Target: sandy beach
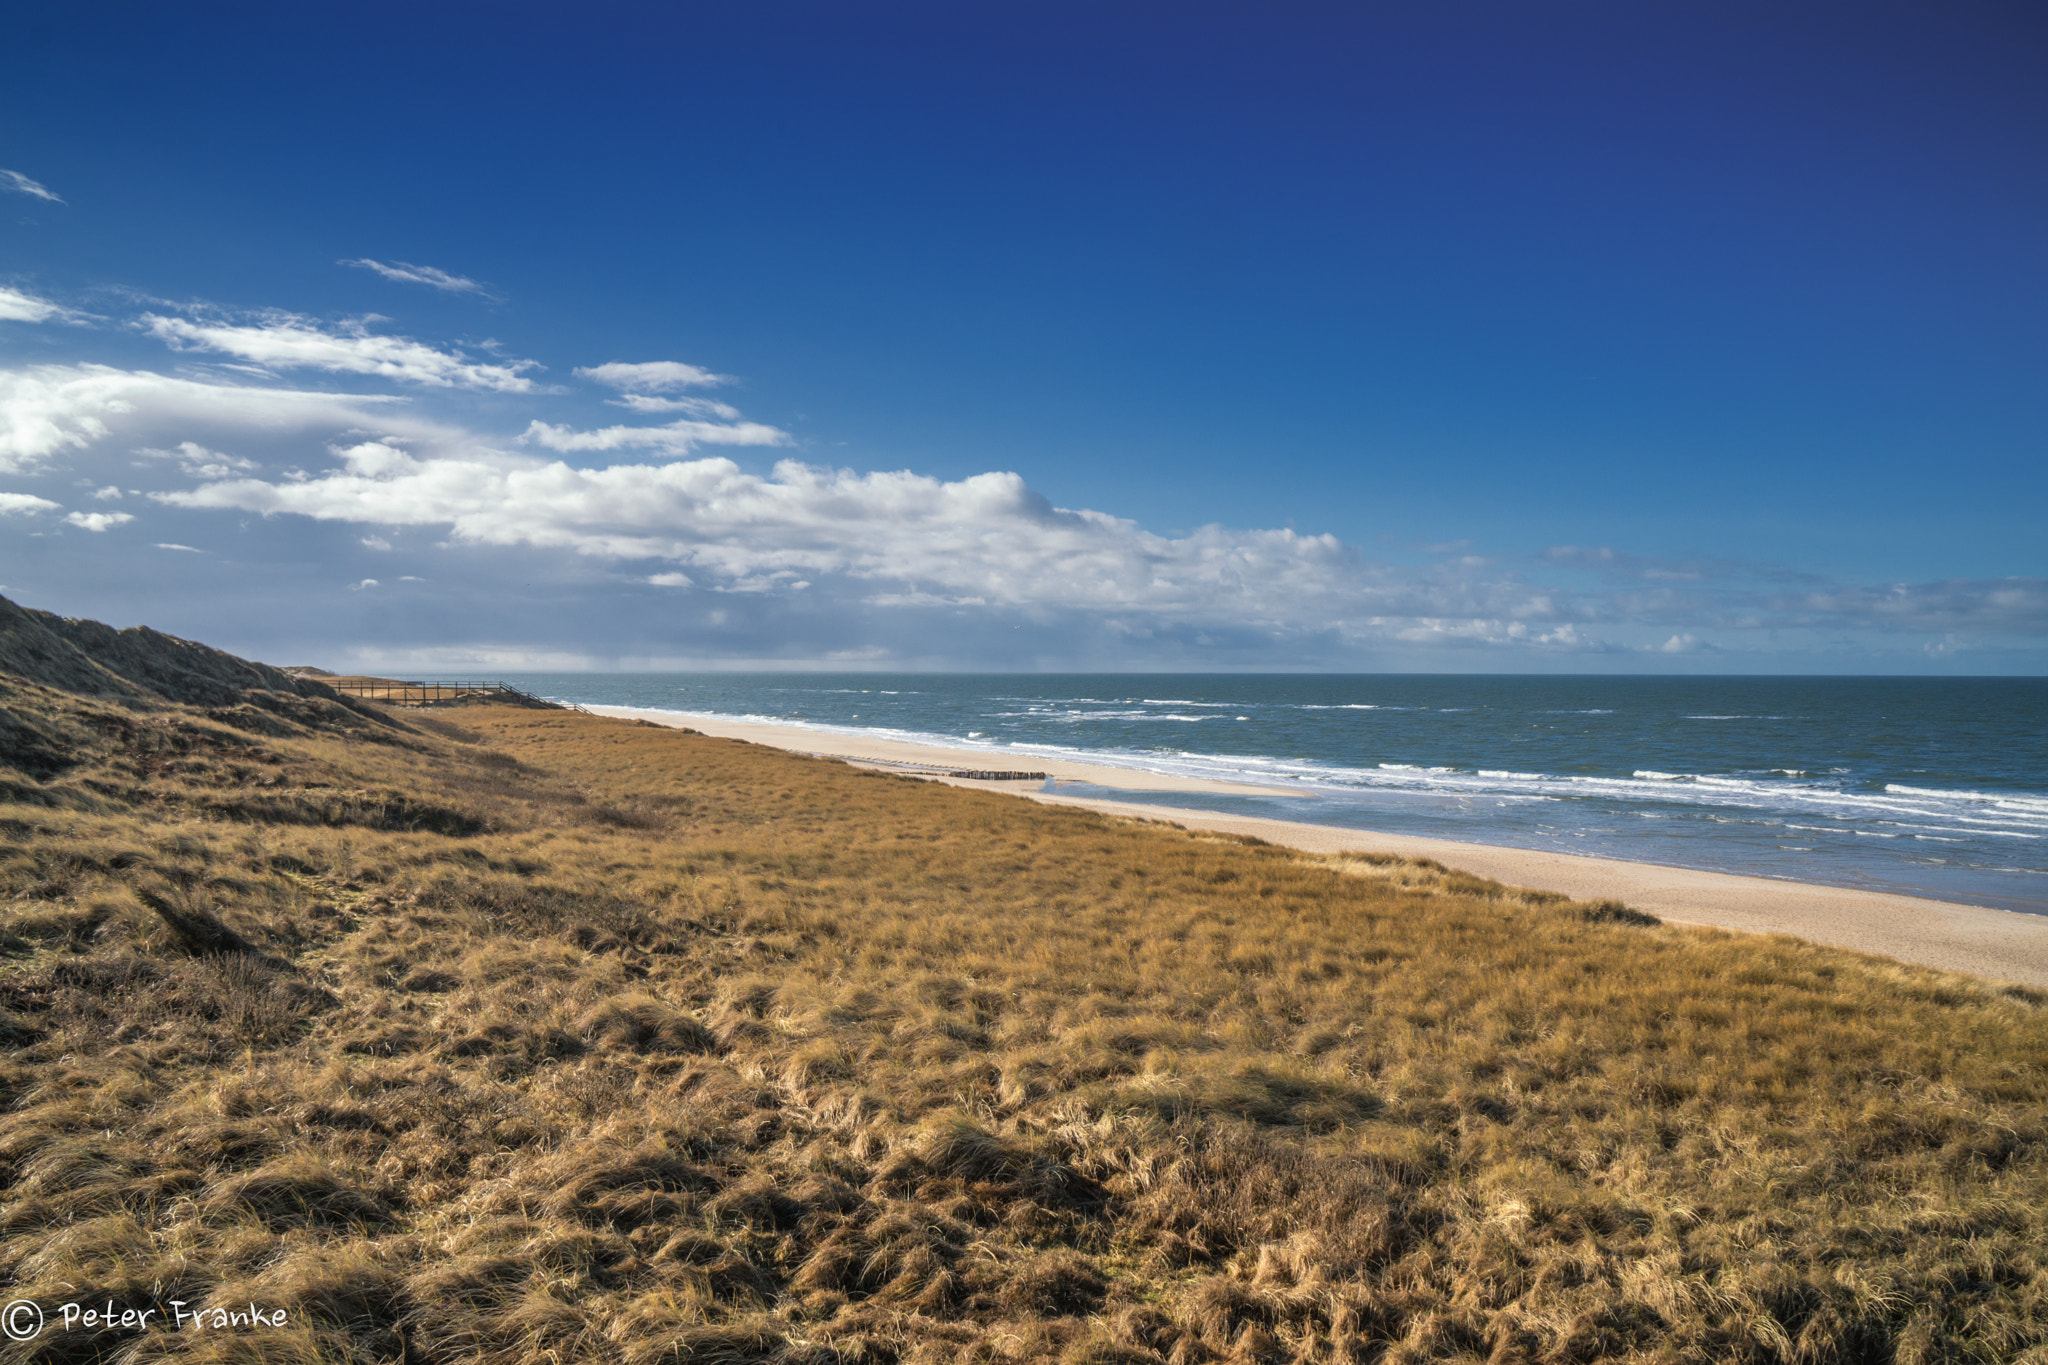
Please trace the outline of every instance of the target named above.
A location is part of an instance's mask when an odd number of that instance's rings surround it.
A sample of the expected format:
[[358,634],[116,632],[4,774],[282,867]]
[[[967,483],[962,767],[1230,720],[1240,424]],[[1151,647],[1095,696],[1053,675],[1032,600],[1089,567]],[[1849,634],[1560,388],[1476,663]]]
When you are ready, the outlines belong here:
[[[796,725],[735,721],[719,717],[621,706],[593,705],[584,709],[598,715],[645,720],[807,753],[911,771],[930,776],[954,770],[1026,770],[1043,773],[1061,782],[1082,782],[1129,791],[1169,791],[1226,794],[1299,796],[1299,791],[1163,775],[1140,770],[995,749],[953,748],[812,729]],[[971,786],[1029,794],[1035,791],[1036,782],[987,782],[945,778]]]
[[1043,772],[1058,782],[1082,782],[1121,790],[1298,796],[1300,792],[1183,778],[1058,758],[1007,754],[1001,750],[959,749],[780,725],[626,707],[592,706],[595,714],[636,719],[924,776],[941,781],[1211,831],[1249,835],[1311,853],[1377,852],[1430,859],[1508,884],[1561,892],[1581,899],[1614,898],[1670,921],[1761,934],[1783,934],[1925,966],[2048,988],[2048,917],[1893,894],[1616,860],[1088,798],[1043,791],[1037,781],[984,781],[947,777],[949,771],[1017,768]]

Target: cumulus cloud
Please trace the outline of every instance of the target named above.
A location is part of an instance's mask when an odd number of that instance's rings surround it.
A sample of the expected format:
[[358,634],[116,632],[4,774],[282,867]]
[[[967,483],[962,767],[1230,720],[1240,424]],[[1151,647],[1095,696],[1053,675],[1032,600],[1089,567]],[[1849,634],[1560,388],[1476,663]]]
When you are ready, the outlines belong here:
[[386,279],[398,282],[423,284],[444,292],[487,295],[488,291],[476,281],[467,277],[452,274],[434,267],[402,262],[382,262],[367,258],[340,260],[338,264],[371,270]]
[[[491,564],[494,595],[507,565],[563,591],[599,593],[623,583],[676,590],[664,609],[725,630],[775,619],[825,653],[866,628],[936,631],[948,637],[1002,623],[1129,642],[1138,659],[1162,640],[1205,651],[1221,640],[1241,658],[1342,660],[1358,648],[1626,654],[1639,660],[1768,645],[1764,632],[1805,632],[1804,639],[1952,636],[1958,650],[1985,638],[2048,634],[2048,580],[2030,578],[1873,587],[1712,573],[1695,580],[1602,571],[1602,564],[1455,553],[1415,569],[1376,562],[1331,535],[1214,525],[1167,537],[1105,511],[1056,507],[1012,471],[945,480],[908,471],[854,471],[784,459],[765,474],[689,451],[698,444],[782,445],[784,432],[735,419],[580,431],[536,421],[512,439],[418,417],[406,402],[82,365],[0,371],[0,458],[14,471],[67,461],[90,489],[107,481],[91,464],[138,455],[187,484],[151,493],[165,520],[213,513],[306,519],[348,531],[322,543],[339,555],[391,549],[401,528],[425,528],[451,566]],[[13,493],[0,509],[21,515],[63,512],[57,503]],[[109,530],[126,513],[73,513],[80,529]],[[436,593],[460,592],[461,569],[435,572]]]
[[229,477],[239,472],[253,472],[259,468],[255,461],[213,450],[190,440],[181,442],[173,449],[139,448],[136,453],[146,457],[176,461],[183,473],[195,479],[215,480]]
[[593,367],[579,367],[574,371],[577,376],[623,391],[643,393],[662,393],[681,388],[714,386],[731,382],[730,377],[713,373],[695,365],[672,361],[640,362],[611,362]]
[[0,285],[0,321],[39,323],[55,319],[61,321],[80,321],[84,315],[23,291]]
[[[1661,597],[1649,609],[1629,597],[1592,597],[1528,584],[1469,555],[1417,572],[1371,563],[1333,536],[1215,526],[1168,538],[1105,512],[1054,507],[1013,472],[990,472],[951,482],[909,472],[858,472],[784,460],[762,476],[721,457],[583,468],[483,447],[429,452],[387,438],[339,447],[339,468],[299,480],[232,479],[155,497],[171,505],[364,524],[446,527],[451,543],[558,550],[613,561],[661,561],[670,567],[642,575],[652,585],[783,596],[816,587],[834,598],[875,608],[1076,611],[1134,621],[1195,623],[1286,636],[1315,631],[1350,641],[1383,640],[1436,648],[1484,646],[1601,653],[1618,648],[1611,633],[1674,622],[1644,644],[1655,653],[1716,651],[1701,617],[1733,618],[1725,604]],[[1861,627],[2027,634],[2048,630],[2048,580],[2017,579],[1805,594],[1738,627]]]
[[0,189],[8,190],[62,205],[64,200],[41,184],[17,171],[0,168]]
[[26,515],[61,510],[61,504],[29,494],[0,492],[0,515]]
[[156,496],[170,505],[371,524],[443,526],[455,542],[559,549],[612,560],[661,560],[679,566],[648,581],[737,592],[798,592],[825,581],[869,605],[989,605],[1013,608],[1149,612],[1275,629],[1363,630],[1418,614],[1505,617],[1524,604],[1527,593],[1514,585],[1455,576],[1436,582],[1403,581],[1364,561],[1334,536],[1210,526],[1183,537],[1162,537],[1104,512],[1055,508],[1014,473],[992,472],[952,482],[912,473],[831,470],[787,459],[762,476],[721,458],[583,468],[489,451],[421,456],[387,439],[340,448],[341,468],[304,481],[229,480]]
[[390,423],[375,411],[404,401],[386,396],[331,394],[205,382],[88,364],[34,366],[0,372],[0,475],[32,470],[66,452],[81,451],[130,431],[147,432],[182,425],[228,424],[272,442],[292,429],[316,426],[330,429]]
[[250,324],[144,314],[138,325],[175,349],[206,350],[233,355],[271,370],[309,368],[330,372],[378,376],[437,388],[459,388],[518,393],[533,393],[536,385],[521,372],[539,367],[536,361],[522,360],[501,364],[472,361],[460,351],[441,351],[408,338],[374,335],[361,320],[340,323],[337,330],[323,330],[312,318],[275,311]]
[[134,521],[135,517],[131,514],[120,512],[71,512],[66,517],[67,523],[90,532],[102,533],[113,527]]

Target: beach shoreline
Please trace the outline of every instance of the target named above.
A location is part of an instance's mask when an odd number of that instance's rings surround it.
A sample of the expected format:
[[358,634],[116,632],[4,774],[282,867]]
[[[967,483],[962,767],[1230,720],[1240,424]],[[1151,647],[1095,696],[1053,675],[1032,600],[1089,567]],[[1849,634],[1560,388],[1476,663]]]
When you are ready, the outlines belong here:
[[[1041,772],[1059,782],[1081,782],[1128,791],[1166,791],[1229,795],[1301,797],[1299,790],[1155,773],[1139,769],[1045,755],[968,747],[953,748],[934,744],[841,732],[797,724],[738,720],[716,715],[610,705],[586,705],[583,709],[600,716],[644,720],[816,755],[912,770],[977,771],[1019,769]],[[946,779],[1022,793],[1024,783]]]
[[1056,790],[1061,781],[1129,791],[1168,791],[1223,795],[1300,795],[1257,786],[1186,778],[1055,757],[1030,755],[1029,768],[1053,779],[1054,791],[1041,790],[1039,782],[949,777],[951,771],[990,771],[996,753],[645,707],[588,706],[595,715],[647,721],[1040,801],[1223,834],[1245,835],[1312,854],[1379,853],[1431,860],[1506,884],[1559,892],[1581,899],[1616,899],[1667,921],[1756,934],[1783,934],[1919,965],[2048,989],[2048,916],[1872,891],[1638,862],[1069,795]]

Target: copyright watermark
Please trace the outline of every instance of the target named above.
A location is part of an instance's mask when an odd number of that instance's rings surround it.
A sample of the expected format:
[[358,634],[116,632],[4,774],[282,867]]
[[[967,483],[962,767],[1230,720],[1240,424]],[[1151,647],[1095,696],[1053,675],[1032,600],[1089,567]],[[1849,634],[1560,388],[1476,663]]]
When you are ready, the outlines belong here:
[[0,1327],[8,1338],[20,1341],[32,1340],[40,1333],[44,1325],[43,1313],[39,1305],[25,1300],[17,1300],[0,1309]]
[[55,1308],[55,1319],[48,1319],[39,1303],[18,1299],[0,1308],[0,1329],[11,1340],[28,1341],[37,1338],[48,1326],[54,1330],[95,1333],[144,1331],[153,1327],[187,1331],[225,1331],[285,1327],[289,1320],[287,1309],[269,1308],[250,1303],[237,1307],[193,1307],[185,1301],[174,1300],[144,1308],[119,1305],[110,1300],[100,1304],[65,1303]]

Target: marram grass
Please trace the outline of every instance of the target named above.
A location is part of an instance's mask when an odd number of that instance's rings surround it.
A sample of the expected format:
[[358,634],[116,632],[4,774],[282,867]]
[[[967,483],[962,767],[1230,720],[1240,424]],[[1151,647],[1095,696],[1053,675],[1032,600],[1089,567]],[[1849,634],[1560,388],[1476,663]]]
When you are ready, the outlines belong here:
[[[358,1361],[2048,1361],[2048,1003],[2042,995],[1800,943],[1645,923],[1620,908],[1515,892],[1425,864],[1328,859],[924,783],[703,736],[572,714],[490,707],[332,737],[251,733],[178,708],[146,715],[64,701],[100,738],[90,760],[0,806],[2,1298],[287,1306],[287,1328],[192,1335],[153,1330],[93,1339],[105,1357]],[[0,1359],[91,1359],[50,1333]]]

